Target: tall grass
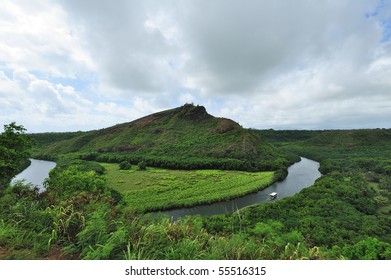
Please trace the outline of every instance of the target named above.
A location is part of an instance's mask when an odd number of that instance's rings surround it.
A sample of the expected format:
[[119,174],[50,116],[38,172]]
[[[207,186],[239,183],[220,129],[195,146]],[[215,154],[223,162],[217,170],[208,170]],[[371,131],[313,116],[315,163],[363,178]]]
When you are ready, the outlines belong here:
[[148,168],[144,171],[140,171],[133,169],[128,171],[120,170],[118,164],[104,164],[107,174],[109,186],[123,193],[127,205],[141,212],[181,207],[187,207],[200,204],[226,200],[265,188],[273,182],[274,172],[255,172],[233,171],[211,170],[193,170],[191,171]]

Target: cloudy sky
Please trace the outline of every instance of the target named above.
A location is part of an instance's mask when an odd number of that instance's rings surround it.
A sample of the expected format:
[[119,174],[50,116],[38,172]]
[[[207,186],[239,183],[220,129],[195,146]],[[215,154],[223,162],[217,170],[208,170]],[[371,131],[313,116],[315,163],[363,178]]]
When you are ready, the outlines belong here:
[[321,1],[299,0],[292,1],[280,0],[161,0],[157,1],[55,0],[2,0],[0,12],[0,125],[14,121],[26,127],[29,132],[90,130],[130,121],[151,113],[189,103],[204,105],[212,115],[234,119],[245,127],[257,128],[292,129],[363,128],[391,127],[391,0],[341,0]]

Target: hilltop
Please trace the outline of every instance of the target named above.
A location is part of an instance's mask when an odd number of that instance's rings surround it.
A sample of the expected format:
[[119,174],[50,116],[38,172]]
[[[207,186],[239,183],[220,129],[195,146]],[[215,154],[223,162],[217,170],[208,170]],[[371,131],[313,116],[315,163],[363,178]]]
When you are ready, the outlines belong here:
[[245,129],[233,120],[215,117],[209,114],[203,106],[195,106],[191,104],[186,104],[180,107],[155,113],[130,122],[116,125],[111,127],[93,131],[67,134],[46,133],[42,134],[33,134],[32,136],[38,143],[39,149],[34,153],[41,158],[55,158],[61,155],[72,154],[82,159],[109,162],[119,162],[123,160],[128,160],[135,163],[144,160],[148,165],[184,169],[209,168],[246,170],[270,170],[283,169],[292,161],[292,157],[273,145],[263,140],[261,136],[251,130]]

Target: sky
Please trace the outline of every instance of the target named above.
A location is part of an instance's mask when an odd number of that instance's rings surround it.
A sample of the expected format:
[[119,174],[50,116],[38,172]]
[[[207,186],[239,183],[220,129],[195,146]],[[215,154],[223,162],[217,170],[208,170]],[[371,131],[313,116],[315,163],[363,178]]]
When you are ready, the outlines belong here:
[[31,132],[82,131],[102,128],[130,121],[155,112],[180,106],[186,103],[205,106],[209,114],[234,120],[246,128],[269,129],[331,129],[390,128],[391,112],[391,0],[339,0],[321,1],[299,0],[212,0],[125,0],[112,1],[100,0],[3,0],[0,12],[0,126],[14,121]]

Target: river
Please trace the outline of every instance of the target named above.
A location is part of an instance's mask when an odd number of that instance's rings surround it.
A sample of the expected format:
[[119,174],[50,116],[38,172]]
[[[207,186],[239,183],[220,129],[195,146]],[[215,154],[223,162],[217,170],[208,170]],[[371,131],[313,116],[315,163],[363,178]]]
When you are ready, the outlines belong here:
[[20,180],[25,180],[25,183],[30,183],[34,186],[36,186],[39,188],[40,192],[44,191],[43,183],[45,179],[49,177],[49,173],[51,169],[52,169],[56,166],[56,162],[42,160],[30,159],[31,163],[30,166],[17,175],[12,179],[11,184],[15,183],[15,181]]
[[[250,205],[270,202],[269,194],[273,192],[279,193],[277,197],[274,201],[281,199],[285,197],[294,195],[303,189],[314,184],[315,180],[319,178],[321,174],[318,169],[319,167],[319,163],[309,159],[301,157],[301,161],[291,165],[288,169],[288,175],[283,181],[275,183],[265,189],[252,194],[245,195],[245,196],[228,201],[224,201],[206,205],[200,205],[195,207],[175,209],[161,212],[175,219],[189,215],[214,215],[218,214],[231,213],[237,210]],[[44,190],[43,185],[44,179],[48,177],[49,171],[56,166],[55,162],[31,159],[31,165],[26,169],[15,177],[12,181],[25,179],[27,183],[31,183],[42,191]]]
[[319,167],[319,163],[309,159],[301,157],[301,161],[291,165],[288,169],[288,175],[283,181],[275,183],[265,189],[252,194],[249,194],[239,198],[228,201],[224,201],[206,205],[201,205],[193,207],[170,210],[161,212],[162,213],[172,217],[174,220],[189,215],[202,215],[207,216],[219,214],[230,213],[247,206],[255,204],[259,204],[272,201],[269,198],[269,194],[276,191],[278,195],[274,201],[296,194],[301,190],[314,184],[315,180],[319,178],[321,174],[318,169]]

